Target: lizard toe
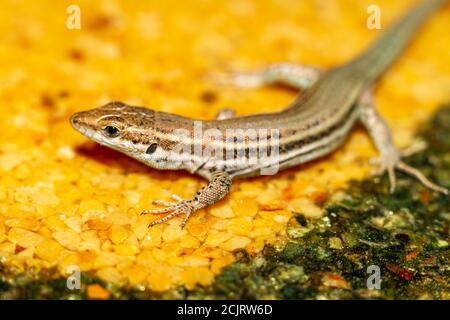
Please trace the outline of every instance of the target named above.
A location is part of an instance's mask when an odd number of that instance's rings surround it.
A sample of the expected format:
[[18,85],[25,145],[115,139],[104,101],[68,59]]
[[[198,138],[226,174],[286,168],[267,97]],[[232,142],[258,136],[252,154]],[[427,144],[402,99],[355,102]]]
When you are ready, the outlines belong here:
[[447,195],[449,195],[449,190],[436,184],[432,182],[419,170],[415,168],[408,165],[402,161],[400,161],[396,164],[396,168],[414,177],[422,183],[423,185],[431,190]]

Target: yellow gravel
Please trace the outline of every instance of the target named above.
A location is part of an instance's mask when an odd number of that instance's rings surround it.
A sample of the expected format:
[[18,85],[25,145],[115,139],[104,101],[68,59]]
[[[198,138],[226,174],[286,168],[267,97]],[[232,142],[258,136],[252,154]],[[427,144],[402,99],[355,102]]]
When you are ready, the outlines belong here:
[[[73,2],[44,0],[35,2],[4,0],[0,13],[0,102],[0,260],[19,271],[33,267],[37,270],[55,267],[61,275],[67,275],[68,267],[74,265],[119,285],[143,285],[157,291],[168,290],[180,284],[189,288],[210,283],[223,267],[233,262],[233,250],[245,249],[254,254],[262,250],[265,244],[286,240],[285,228],[294,211],[314,220],[323,216],[322,204],[334,191],[344,187],[350,179],[361,179],[369,173],[367,159],[376,154],[364,130],[356,130],[342,149],[320,161],[286,171],[276,176],[244,180],[234,184],[231,195],[218,204],[195,214],[184,230],[179,229],[180,219],[148,229],[147,224],[156,217],[138,215],[142,210],[152,208],[153,199],[169,199],[170,193],[189,198],[204,182],[200,179],[181,172],[157,172],[117,153],[94,144],[70,128],[68,118],[75,112],[117,100],[202,119],[211,118],[222,107],[235,107],[239,115],[280,110],[293,98],[294,92],[272,88],[247,91],[216,86],[207,75],[226,70],[245,70],[258,68],[276,61],[304,62],[326,68],[348,60],[374,39],[378,32],[365,29],[366,9],[373,1],[348,0],[334,1],[243,0],[223,1],[77,1],[81,9],[81,30],[66,29],[66,8]],[[394,130],[395,140],[401,147],[411,143],[414,131],[448,95],[450,87],[450,59],[447,40],[450,27],[450,12],[447,8],[432,19],[409,50],[381,82],[376,91],[376,99],[380,110]],[[380,0],[383,28],[413,2]],[[110,294],[100,287],[90,287],[89,292],[95,298],[106,298]],[[332,245],[338,249],[342,244],[333,240]]]

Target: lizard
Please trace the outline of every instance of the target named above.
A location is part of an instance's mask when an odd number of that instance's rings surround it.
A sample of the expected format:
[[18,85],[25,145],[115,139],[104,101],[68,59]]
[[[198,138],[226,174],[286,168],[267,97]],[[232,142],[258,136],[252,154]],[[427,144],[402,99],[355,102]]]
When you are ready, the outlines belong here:
[[[406,155],[394,145],[390,129],[375,107],[372,91],[374,84],[406,47],[417,30],[429,15],[444,4],[447,0],[426,0],[417,5],[396,22],[367,49],[349,62],[324,71],[305,65],[281,63],[271,65],[260,71],[230,74],[230,80],[238,86],[251,87],[282,83],[301,91],[289,106],[278,112],[236,117],[232,109],[223,109],[214,120],[198,120],[114,101],[101,107],[76,113],[69,119],[73,128],[94,141],[123,153],[153,168],[161,170],[184,170],[208,180],[207,185],[200,189],[192,198],[184,199],[176,195],[171,195],[172,201],[154,200],[153,204],[161,207],[145,211],[141,214],[167,214],[150,223],[149,227],[162,223],[179,215],[185,215],[180,226],[184,228],[190,216],[198,210],[209,206],[224,198],[229,193],[234,179],[261,175],[263,170],[276,165],[279,170],[299,165],[330,153],[342,145],[356,123],[361,123],[367,130],[378,152],[379,174],[387,172],[392,194],[396,188],[396,169],[413,176],[429,189],[448,195],[448,189],[435,184],[417,169],[406,164],[402,159]],[[229,139],[225,133],[233,129],[255,130],[276,129],[277,134],[273,136],[267,133],[262,134],[271,149],[278,155],[266,161],[236,161],[236,158],[262,158],[249,150],[257,147],[260,140],[252,138]],[[211,130],[222,135],[217,139],[191,139],[195,133],[195,127],[200,125],[206,131]],[[188,156],[181,156],[180,150],[188,150]],[[205,152],[208,148],[227,152]],[[186,136],[179,132],[187,132]]]

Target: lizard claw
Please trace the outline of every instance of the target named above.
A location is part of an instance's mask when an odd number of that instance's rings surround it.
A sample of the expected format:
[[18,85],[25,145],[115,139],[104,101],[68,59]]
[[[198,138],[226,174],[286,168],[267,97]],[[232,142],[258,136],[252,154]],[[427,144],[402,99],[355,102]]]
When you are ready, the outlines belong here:
[[[175,202],[176,203],[172,202],[161,200],[154,200],[152,203],[152,204],[165,206],[168,207],[174,206],[177,203],[182,201],[184,200],[180,197],[174,194],[170,196]],[[154,213],[153,210],[143,210],[145,211],[141,214]],[[160,212],[156,213],[154,214],[159,214]],[[157,211],[156,209],[155,212]]]
[[182,230],[185,226],[190,216],[196,209],[195,202],[190,199],[183,199],[176,195],[172,195],[171,198],[177,202],[171,202],[160,200],[154,200],[153,203],[155,204],[165,206],[159,209],[145,210],[140,215],[150,214],[154,214],[169,213],[169,214],[160,219],[153,221],[149,224],[149,227],[165,222],[181,214],[186,215],[182,222],[181,226]]
[[395,173],[396,164],[400,161],[401,157],[401,153],[396,150],[392,148],[387,152],[383,153],[380,157],[376,158],[370,158],[369,163],[373,165],[375,164],[379,166],[373,174],[378,176],[383,174],[385,172],[389,173],[388,174],[390,185],[390,192],[391,194],[395,192],[397,181]]
[[424,186],[434,191],[442,193],[448,196],[449,192],[447,189],[437,185],[432,182],[420,171],[412,167],[401,161],[401,157],[406,153],[411,154],[411,150],[416,152],[418,151],[415,147],[401,153],[395,150],[391,150],[393,151],[382,155],[379,159],[380,167],[376,174],[380,175],[387,171],[390,183],[390,193],[394,193],[396,188],[397,182],[395,171],[397,169],[406,173],[414,177],[420,181]]
[[408,157],[417,153],[423,151],[427,148],[427,144],[425,141],[421,140],[414,143],[408,147],[403,149],[401,152],[402,157]]
[[413,176],[420,181],[423,185],[432,190],[447,195],[449,195],[449,190],[445,188],[435,184],[429,180],[428,179],[425,175],[417,169],[414,168],[408,165],[401,161],[399,161],[396,166],[396,168],[408,174]]

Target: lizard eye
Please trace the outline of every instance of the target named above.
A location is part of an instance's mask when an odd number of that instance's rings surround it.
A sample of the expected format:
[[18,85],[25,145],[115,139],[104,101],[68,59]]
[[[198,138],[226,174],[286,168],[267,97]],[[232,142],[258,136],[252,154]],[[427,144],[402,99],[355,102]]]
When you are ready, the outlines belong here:
[[103,132],[105,135],[106,136],[111,138],[116,137],[120,134],[120,132],[118,128],[110,125],[103,128]]
[[146,153],[147,154],[152,154],[156,151],[157,147],[157,145],[158,144],[154,143],[152,144],[147,148]]

